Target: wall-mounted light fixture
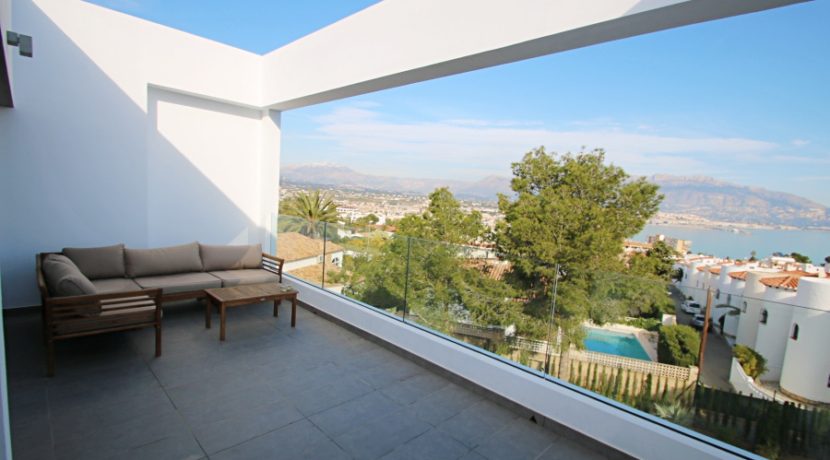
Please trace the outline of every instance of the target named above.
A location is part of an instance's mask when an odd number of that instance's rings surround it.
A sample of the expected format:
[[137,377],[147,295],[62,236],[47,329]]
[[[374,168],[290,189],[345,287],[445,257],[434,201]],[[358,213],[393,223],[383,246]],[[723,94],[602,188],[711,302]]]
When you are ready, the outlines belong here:
[[11,46],[17,46],[19,49],[19,55],[27,57],[33,57],[33,41],[31,36],[15,33],[17,32],[7,31],[7,44]]

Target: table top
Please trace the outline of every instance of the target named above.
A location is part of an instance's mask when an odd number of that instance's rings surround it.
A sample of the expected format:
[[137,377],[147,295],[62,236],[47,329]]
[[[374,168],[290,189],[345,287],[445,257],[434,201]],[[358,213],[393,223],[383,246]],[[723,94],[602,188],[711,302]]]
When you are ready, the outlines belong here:
[[290,286],[279,283],[270,282],[268,283],[242,285],[220,288],[212,288],[204,290],[206,294],[221,302],[226,302],[246,300],[254,300],[263,297],[296,295],[297,291]]

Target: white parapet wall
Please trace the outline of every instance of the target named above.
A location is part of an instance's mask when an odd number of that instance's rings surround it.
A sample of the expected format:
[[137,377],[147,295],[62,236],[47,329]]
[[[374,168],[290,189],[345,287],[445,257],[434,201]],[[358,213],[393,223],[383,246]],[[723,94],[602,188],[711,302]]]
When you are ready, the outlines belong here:
[[756,387],[754,381],[751,377],[747,376],[737,359],[732,357],[729,377],[729,381],[735,391],[741,394],[758,398],[771,400],[772,399],[765,393]]
[[621,411],[621,405],[597,395],[589,396],[587,392],[567,384],[554,383],[486,355],[415,327],[403,324],[400,320],[378,312],[342,297],[287,276],[286,281],[298,290],[300,300],[333,317],[448,371],[504,398],[597,441],[636,458],[708,459],[761,458],[752,454],[632,409]]

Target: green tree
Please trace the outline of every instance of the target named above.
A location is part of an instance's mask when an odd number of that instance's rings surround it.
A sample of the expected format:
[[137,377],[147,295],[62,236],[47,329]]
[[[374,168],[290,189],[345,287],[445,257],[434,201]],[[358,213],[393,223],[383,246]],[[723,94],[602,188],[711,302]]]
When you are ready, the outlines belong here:
[[290,217],[281,225],[281,231],[296,231],[313,238],[318,238],[322,236],[323,222],[336,223],[338,216],[337,207],[330,195],[319,190],[301,191],[283,201],[280,206],[280,214]]
[[464,212],[461,208],[461,204],[446,187],[435,189],[429,196],[429,204],[425,212],[420,215],[409,214],[397,222],[398,234],[430,240],[456,244],[467,244],[472,243],[484,236],[486,228],[482,222],[482,217],[479,211]]
[[[597,273],[621,271],[620,257],[624,239],[638,233],[657,210],[662,197],[657,193],[658,187],[641,179],[632,179],[620,168],[606,163],[603,150],[561,155],[549,154],[541,147],[527,153],[522,161],[512,164],[513,176],[511,187],[516,197],[499,196],[499,208],[505,217],[496,227],[497,249],[513,263],[516,282],[539,297],[550,296],[557,276],[557,315],[570,340],[580,344],[582,335],[580,324],[589,314],[591,285]],[[545,308],[530,309],[529,313],[541,318],[550,313]]]
[[643,276],[655,277],[666,281],[670,281],[673,273],[672,270],[676,255],[675,251],[662,241],[657,241],[653,245],[645,254],[634,254],[629,261],[629,269],[632,274]]
[[789,256],[793,258],[796,262],[808,264],[811,263],[811,259],[807,256],[799,253],[797,252],[791,252]]
[[361,217],[355,220],[353,224],[364,227],[372,225],[376,225],[379,221],[379,217],[374,214],[370,213],[370,214]]
[[463,212],[459,203],[445,187],[430,194],[430,203],[423,215],[407,215],[397,223],[398,232],[373,253],[354,258],[354,269],[344,290],[349,295],[380,308],[402,311],[405,305],[415,320],[443,332],[451,333],[454,324],[460,322],[472,322],[483,325],[515,325],[522,334],[537,337],[544,330],[540,325],[528,320],[522,313],[522,304],[512,299],[518,297],[511,287],[502,282],[489,278],[464,255],[467,247],[456,244],[474,241],[484,235],[485,229],[478,212]]
[[672,325],[670,326],[663,326],[659,328],[658,349],[658,358],[659,362],[679,366],[692,366],[697,364],[700,344],[700,337],[694,329],[685,325]]

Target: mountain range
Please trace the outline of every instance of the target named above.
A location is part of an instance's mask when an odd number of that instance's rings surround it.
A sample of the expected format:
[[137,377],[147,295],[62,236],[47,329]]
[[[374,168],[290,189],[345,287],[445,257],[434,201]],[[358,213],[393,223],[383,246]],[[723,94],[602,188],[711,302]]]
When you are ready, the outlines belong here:
[[[645,178],[660,186],[660,191],[665,197],[660,207],[661,212],[693,215],[710,220],[726,222],[804,227],[830,227],[830,208],[815,202],[792,194],[765,189],[734,184],[702,176],[689,177],[665,175],[655,175]],[[497,193],[510,194],[510,178],[503,176],[488,176],[476,181],[385,176],[360,173],[346,165],[327,164],[304,164],[283,166],[280,180],[284,183],[308,186],[327,186],[367,192],[376,191],[426,195],[438,187],[448,186],[457,197],[470,200],[495,201]]]

